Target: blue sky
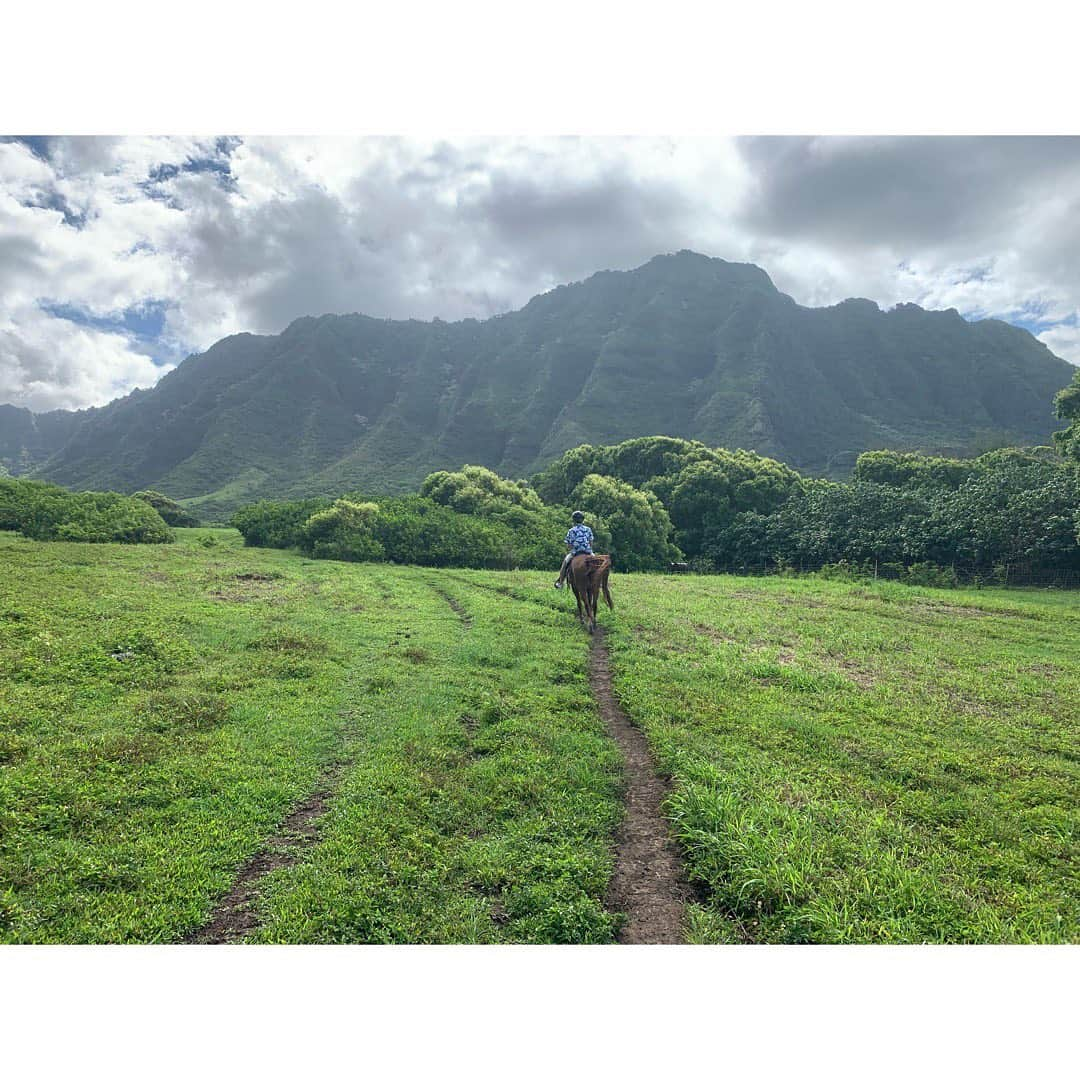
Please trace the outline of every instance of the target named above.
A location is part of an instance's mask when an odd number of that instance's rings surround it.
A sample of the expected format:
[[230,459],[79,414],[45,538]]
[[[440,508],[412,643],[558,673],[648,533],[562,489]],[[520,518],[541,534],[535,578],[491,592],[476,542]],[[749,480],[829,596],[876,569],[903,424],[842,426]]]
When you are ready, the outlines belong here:
[[682,247],[763,267],[781,289],[805,305],[822,305],[861,295],[888,309],[899,302],[959,310],[966,318],[997,317],[1028,329],[1064,358],[1080,364],[1080,289],[1074,254],[1080,244],[1080,138],[924,138],[496,139],[53,137],[27,136],[0,141],[0,399],[37,409],[94,405],[153,381],[186,356],[233,332],[277,333],[300,315],[356,311],[393,318],[481,318],[520,306],[536,293],[606,268],[626,269]]

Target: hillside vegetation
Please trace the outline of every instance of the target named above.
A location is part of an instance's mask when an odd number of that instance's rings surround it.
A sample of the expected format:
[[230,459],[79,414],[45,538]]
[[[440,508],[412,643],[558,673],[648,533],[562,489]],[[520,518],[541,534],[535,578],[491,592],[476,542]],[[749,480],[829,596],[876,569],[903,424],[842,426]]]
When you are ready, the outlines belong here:
[[239,510],[231,520],[251,546],[296,547],[320,558],[482,568],[554,568],[560,560],[571,507],[582,507],[595,533],[595,549],[610,553],[618,570],[655,570],[688,556],[693,569],[813,570],[828,566],[845,575],[883,576],[927,584],[954,585],[959,581],[1007,583],[1016,572],[1048,575],[1056,584],[1080,583],[1080,472],[1049,448],[1001,450],[964,460],[878,450],[859,456],[852,483],[807,479],[778,462],[749,452],[724,450],[666,437],[652,437],[606,447],[582,446],[569,451],[529,483],[503,479],[479,465],[431,474],[415,496],[382,497],[356,493],[337,500],[264,501]]
[[[0,940],[11,942],[180,942],[203,924],[244,865],[274,840],[289,810],[321,791],[328,801],[308,840],[259,881],[247,940],[271,942],[605,942],[613,939],[621,914],[604,906],[621,806],[619,762],[590,695],[586,672],[589,643],[547,573],[436,570],[311,560],[293,552],[244,548],[231,530],[180,530],[173,546],[74,545],[0,534],[0,690]],[[701,894],[689,915],[693,941],[834,942],[1080,942],[1080,762],[1080,619],[1068,594],[985,591],[942,594],[893,584],[616,575],[614,613],[604,612],[617,694],[675,785],[666,808]]]
[[63,540],[90,543],[172,543],[173,535],[158,510],[143,498],[122,495],[115,492],[69,492],[57,486],[33,481],[0,478],[0,530],[17,531],[28,537],[39,540]]
[[240,504],[264,498],[414,491],[428,473],[470,462],[513,477],[532,474],[580,443],[609,444],[658,433],[756,451],[814,475],[848,475],[858,453],[881,447],[969,454],[1007,444],[1046,444],[1052,427],[1051,398],[1068,382],[1073,370],[1027,332],[992,319],[969,324],[954,311],[935,312],[904,304],[887,312],[862,299],[822,309],[803,308],[778,291],[760,268],[683,252],[657,258],[631,272],[604,272],[533,298],[523,309],[483,321],[398,322],[353,315],[299,319],[278,336],[237,335],[184,362],[155,385],[97,410],[35,418],[23,410],[0,411],[0,462],[14,472],[36,464],[42,478],[73,487],[165,491],[204,518],[223,518]]

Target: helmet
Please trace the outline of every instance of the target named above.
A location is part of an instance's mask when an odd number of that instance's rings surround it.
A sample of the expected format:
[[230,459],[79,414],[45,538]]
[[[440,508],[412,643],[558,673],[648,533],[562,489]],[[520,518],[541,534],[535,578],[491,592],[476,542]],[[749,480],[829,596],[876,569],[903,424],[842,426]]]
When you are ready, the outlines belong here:
[[577,510],[572,513],[572,521],[575,523],[580,523],[584,521],[585,515],[581,510]]

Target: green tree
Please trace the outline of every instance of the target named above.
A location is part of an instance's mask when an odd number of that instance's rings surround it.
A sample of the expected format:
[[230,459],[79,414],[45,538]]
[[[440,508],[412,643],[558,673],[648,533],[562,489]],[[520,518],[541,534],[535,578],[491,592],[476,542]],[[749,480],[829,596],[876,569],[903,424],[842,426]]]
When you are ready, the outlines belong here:
[[386,557],[383,545],[375,538],[374,527],[379,508],[374,502],[360,503],[340,498],[328,508],[318,511],[309,518],[302,529],[301,548],[316,557],[353,561],[381,561]]
[[675,541],[691,558],[701,554],[707,546],[715,548],[737,513],[751,511],[767,515],[785,502],[802,481],[797,473],[779,462],[745,451],[709,451],[709,457],[690,464],[674,477],[650,482],[646,489],[657,495],[668,509],[676,530]]
[[672,560],[682,558],[682,553],[670,540],[672,529],[670,518],[658,499],[650,492],[643,492],[620,480],[591,473],[579,483],[572,495],[573,503],[590,515],[597,515],[611,533],[610,552],[616,569],[630,571],[662,568]]
[[481,513],[490,512],[501,507],[518,506],[537,511],[543,505],[540,498],[524,480],[514,481],[501,478],[496,473],[482,466],[466,465],[456,472],[440,471],[428,475],[421,485],[420,495],[429,498],[436,503],[464,513]]
[[1054,434],[1055,443],[1063,456],[1080,464],[1080,368],[1073,375],[1071,383],[1056,395],[1054,401],[1056,417],[1069,423],[1066,428]]
[[998,451],[977,475],[937,503],[928,525],[930,557],[941,564],[954,559],[981,567],[1016,561],[1030,561],[1046,567],[1080,568],[1080,547],[1077,543],[1075,519],[1080,502],[1080,476],[1075,469],[1061,462],[1022,453]]
[[928,486],[955,489],[979,469],[976,459],[957,459],[927,455],[915,452],[901,452],[889,450],[877,450],[864,453],[857,458],[853,475],[853,481],[882,484],[901,488]]
[[568,505],[575,488],[590,474],[611,474],[610,448],[583,444],[567,451],[544,470],[532,478],[533,487],[544,502],[550,504]]

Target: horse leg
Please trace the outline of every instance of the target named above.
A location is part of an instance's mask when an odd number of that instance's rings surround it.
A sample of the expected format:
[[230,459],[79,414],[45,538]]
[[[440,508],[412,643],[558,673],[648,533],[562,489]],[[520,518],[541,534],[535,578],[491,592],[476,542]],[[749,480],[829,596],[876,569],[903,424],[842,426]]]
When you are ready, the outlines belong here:
[[602,589],[604,597],[609,609],[613,610],[613,604],[608,586],[608,577],[606,571],[602,581]]

